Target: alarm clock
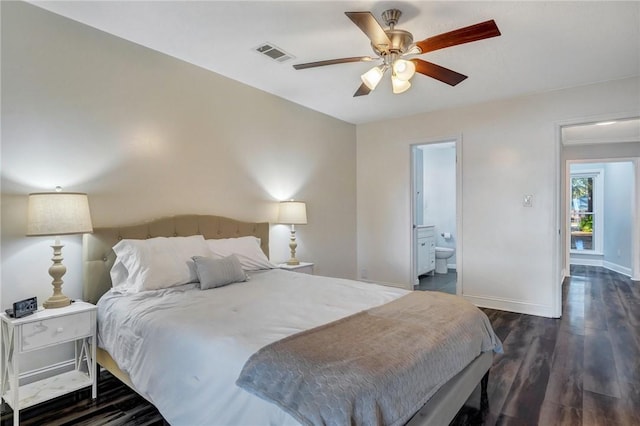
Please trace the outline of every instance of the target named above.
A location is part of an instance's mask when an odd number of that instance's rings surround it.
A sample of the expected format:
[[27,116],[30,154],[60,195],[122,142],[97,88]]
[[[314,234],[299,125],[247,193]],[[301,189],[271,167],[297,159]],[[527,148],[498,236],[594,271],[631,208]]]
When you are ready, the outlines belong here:
[[6,312],[8,316],[15,318],[20,318],[29,315],[33,313],[37,310],[37,300],[36,296],[31,298],[26,299],[13,303],[13,309],[7,309]]

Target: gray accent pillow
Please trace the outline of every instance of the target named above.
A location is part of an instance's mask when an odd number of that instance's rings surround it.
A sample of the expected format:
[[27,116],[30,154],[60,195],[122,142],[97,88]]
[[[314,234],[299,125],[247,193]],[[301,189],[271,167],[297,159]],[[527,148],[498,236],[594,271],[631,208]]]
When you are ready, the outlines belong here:
[[196,267],[196,271],[200,282],[200,286],[201,290],[210,289],[238,282],[243,282],[247,280],[247,277],[238,258],[234,254],[223,258],[217,259],[207,257],[197,256],[192,257]]

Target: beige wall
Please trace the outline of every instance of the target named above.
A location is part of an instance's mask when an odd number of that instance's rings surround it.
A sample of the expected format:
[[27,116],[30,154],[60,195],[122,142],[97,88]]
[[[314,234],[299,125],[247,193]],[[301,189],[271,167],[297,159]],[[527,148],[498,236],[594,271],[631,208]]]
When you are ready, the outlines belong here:
[[[277,200],[295,198],[308,202],[309,225],[298,227],[298,259],[316,262],[316,271],[324,275],[356,278],[355,126],[318,113],[189,64],[101,32],[24,3],[2,2],[2,309],[17,299],[34,296],[43,301],[52,293],[48,272],[51,254],[49,237],[25,237],[27,193],[51,190],[58,184],[66,190],[88,192],[94,226],[122,224],[182,213],[215,214],[252,221],[277,221]],[[80,236],[64,237],[66,272],[64,290],[70,297],[81,298]],[[271,254],[274,262],[288,259],[288,227],[274,224],[271,231]]]
[[[462,135],[462,236],[463,257],[457,261],[463,272],[462,294],[479,305],[546,316],[556,315],[561,257],[558,246],[560,154],[556,129],[559,122],[605,114],[640,111],[640,90],[637,78],[622,80],[522,97],[357,126],[358,272],[366,269],[369,279],[407,285],[411,284],[410,145]],[[522,207],[523,195],[533,194],[533,208]]]

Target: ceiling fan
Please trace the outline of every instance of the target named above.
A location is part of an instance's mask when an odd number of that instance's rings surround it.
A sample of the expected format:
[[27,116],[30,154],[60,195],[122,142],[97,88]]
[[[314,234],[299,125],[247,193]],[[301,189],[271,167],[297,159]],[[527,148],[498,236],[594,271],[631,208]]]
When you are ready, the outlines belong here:
[[395,27],[401,15],[401,11],[397,9],[389,9],[382,12],[382,18],[388,27],[385,31],[370,12],[344,12],[347,16],[360,28],[371,41],[371,46],[378,57],[364,56],[342,58],[292,65],[297,70],[336,64],[355,62],[368,62],[381,59],[383,64],[375,66],[361,76],[362,83],[353,96],[367,95],[374,90],[387,70],[391,70],[392,87],[395,94],[402,93],[411,87],[410,79],[417,72],[454,86],[464,80],[467,76],[430,62],[417,58],[411,58],[412,55],[418,55],[453,46],[502,35],[493,19],[424,39],[415,43],[413,41],[413,35],[409,32]]

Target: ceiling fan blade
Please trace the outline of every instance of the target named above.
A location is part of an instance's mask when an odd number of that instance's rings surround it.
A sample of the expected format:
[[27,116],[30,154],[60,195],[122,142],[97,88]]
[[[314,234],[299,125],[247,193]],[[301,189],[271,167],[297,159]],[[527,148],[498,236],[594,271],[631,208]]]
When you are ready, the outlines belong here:
[[452,86],[456,85],[467,78],[467,76],[461,74],[446,68],[430,62],[419,59],[410,59],[416,66],[416,72],[420,73],[438,80]]
[[361,85],[354,94],[353,97],[363,96],[364,95],[368,95],[371,91],[363,82]]
[[310,68],[329,65],[354,62],[369,62],[375,60],[369,56],[363,56],[359,57],[353,57],[334,59],[314,62],[292,65],[297,70]]
[[391,41],[383,29],[378,22],[370,12],[344,12],[367,36],[371,41],[373,45],[383,51],[388,49],[391,45]]
[[494,20],[490,20],[431,37],[416,43],[415,44],[421,49],[422,53],[425,53],[448,47],[480,40],[493,37],[500,36],[501,34]]

